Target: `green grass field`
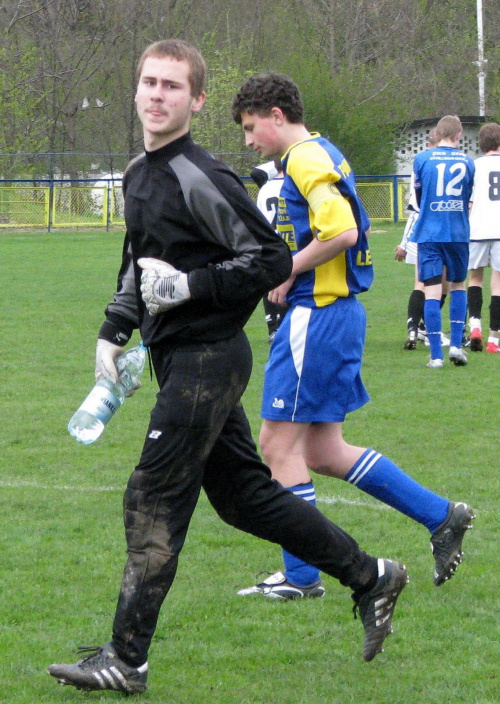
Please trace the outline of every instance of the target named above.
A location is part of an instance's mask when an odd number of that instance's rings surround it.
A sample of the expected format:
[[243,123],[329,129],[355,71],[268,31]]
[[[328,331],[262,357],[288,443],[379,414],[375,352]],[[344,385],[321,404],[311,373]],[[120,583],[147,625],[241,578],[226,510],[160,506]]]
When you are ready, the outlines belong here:
[[[341,481],[316,477],[319,509],[354,535],[368,552],[405,561],[411,580],[398,605],[386,652],[368,664],[361,660],[362,624],[353,620],[349,592],[327,576],[325,599],[283,604],[236,596],[236,589],[252,584],[258,571],[280,569],[280,549],[224,526],[202,496],[192,523],[174,586],[163,608],[150,656],[149,690],[135,699],[141,704],[296,704],[439,704],[443,703],[492,704],[499,702],[499,647],[498,402],[500,359],[484,353],[472,354],[466,368],[425,369],[428,350],[403,351],[407,300],[413,281],[413,268],[394,261],[393,254],[403,226],[375,224],[371,242],[377,276],[371,291],[362,296],[369,323],[363,376],[373,401],[348,419],[344,430],[348,441],[375,448],[393,459],[421,482],[452,499],[469,501],[478,512],[475,528],[465,537],[465,561],[451,582],[438,589],[432,583],[433,564],[426,530]],[[74,662],[78,645],[102,645],[108,638],[126,552],[120,513],[123,488],[139,454],[157,386],[145,375],[143,388],[124,405],[95,446],[80,446],[66,431],[67,422],[93,384],[95,338],[106,303],[114,289],[122,248],[121,234],[76,232],[44,234],[3,231],[0,235],[3,344],[2,358],[0,512],[0,704],[29,704],[69,702],[116,702],[123,696],[112,692],[83,694],[70,687],[61,687],[44,672],[50,662]],[[263,313],[259,308],[247,327],[255,355],[254,375],[245,397],[245,405],[257,438],[263,368],[268,351]]]

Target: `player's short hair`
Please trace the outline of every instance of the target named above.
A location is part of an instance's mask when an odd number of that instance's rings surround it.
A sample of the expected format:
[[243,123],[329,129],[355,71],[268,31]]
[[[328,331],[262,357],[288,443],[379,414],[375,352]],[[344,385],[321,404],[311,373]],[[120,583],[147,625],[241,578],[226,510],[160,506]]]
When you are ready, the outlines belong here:
[[490,123],[486,123],[482,125],[479,131],[479,145],[482,152],[486,153],[490,151],[496,151],[500,149],[500,125],[492,122]]
[[232,114],[234,121],[241,125],[241,115],[244,111],[250,114],[256,114],[262,117],[269,115],[273,107],[279,107],[290,123],[298,124],[303,123],[304,108],[301,95],[298,86],[286,75],[273,72],[259,74],[251,77],[243,84],[233,101],[232,108]]
[[454,115],[447,115],[440,119],[436,126],[435,132],[439,142],[443,139],[452,140],[462,131],[462,124],[458,116]]
[[433,147],[437,145],[440,140],[437,136],[436,132],[436,128],[435,127],[430,130],[427,138],[427,142],[430,147]]
[[201,54],[196,47],[180,39],[165,39],[150,44],[144,51],[138,62],[136,72],[136,80],[139,81],[145,60],[149,57],[160,58],[164,58],[168,57],[181,61],[187,61],[190,67],[189,76],[189,81],[191,88],[191,96],[198,97],[204,92],[206,83],[207,69],[206,64]]

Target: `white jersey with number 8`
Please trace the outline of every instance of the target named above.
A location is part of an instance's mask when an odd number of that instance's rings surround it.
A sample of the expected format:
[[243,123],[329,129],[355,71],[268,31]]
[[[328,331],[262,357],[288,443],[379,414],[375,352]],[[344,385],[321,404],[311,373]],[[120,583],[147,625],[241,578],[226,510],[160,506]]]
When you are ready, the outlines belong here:
[[484,240],[500,240],[500,154],[487,154],[475,160],[475,169],[474,187],[471,199],[472,205],[470,215],[471,241]]

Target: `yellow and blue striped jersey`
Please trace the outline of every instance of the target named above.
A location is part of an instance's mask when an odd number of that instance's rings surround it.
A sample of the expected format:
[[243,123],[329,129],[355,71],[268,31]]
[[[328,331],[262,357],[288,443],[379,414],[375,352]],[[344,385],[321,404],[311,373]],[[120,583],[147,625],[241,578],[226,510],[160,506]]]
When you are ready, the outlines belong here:
[[310,137],[291,146],[283,157],[285,176],[280,196],[277,224],[277,231],[286,242],[293,254],[303,249],[315,238],[326,241],[352,228],[357,228],[359,235],[355,245],[328,262],[298,276],[287,297],[288,303],[310,307],[321,307],[331,304],[339,297],[344,297],[367,290],[373,279],[373,266],[366,235],[370,225],[368,216],[357,194],[354,175],[345,157],[332,143],[315,133]]

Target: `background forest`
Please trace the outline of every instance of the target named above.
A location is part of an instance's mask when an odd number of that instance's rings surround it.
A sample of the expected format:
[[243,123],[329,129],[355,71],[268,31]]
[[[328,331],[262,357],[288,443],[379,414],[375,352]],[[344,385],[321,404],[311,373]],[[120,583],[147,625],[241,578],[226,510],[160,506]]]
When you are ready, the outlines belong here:
[[[21,154],[78,152],[80,156],[58,156],[57,170],[74,178],[93,170],[122,171],[129,157],[141,150],[141,134],[133,107],[135,63],[148,42],[174,35],[195,43],[202,50],[210,70],[207,105],[194,124],[194,137],[213,153],[220,154],[242,174],[257,162],[253,154],[238,160],[230,154],[245,152],[241,130],[230,118],[230,99],[248,74],[270,69],[286,72],[298,82],[306,102],[308,127],[329,137],[341,147],[359,174],[392,173],[394,143],[401,126],[415,119],[441,116],[445,114],[478,115],[476,0],[272,0],[104,0],[0,0],[0,155],[0,177],[25,175],[42,176],[43,161],[15,156]],[[483,0],[484,45],[487,61],[486,114],[495,119],[500,118],[500,0]]]

